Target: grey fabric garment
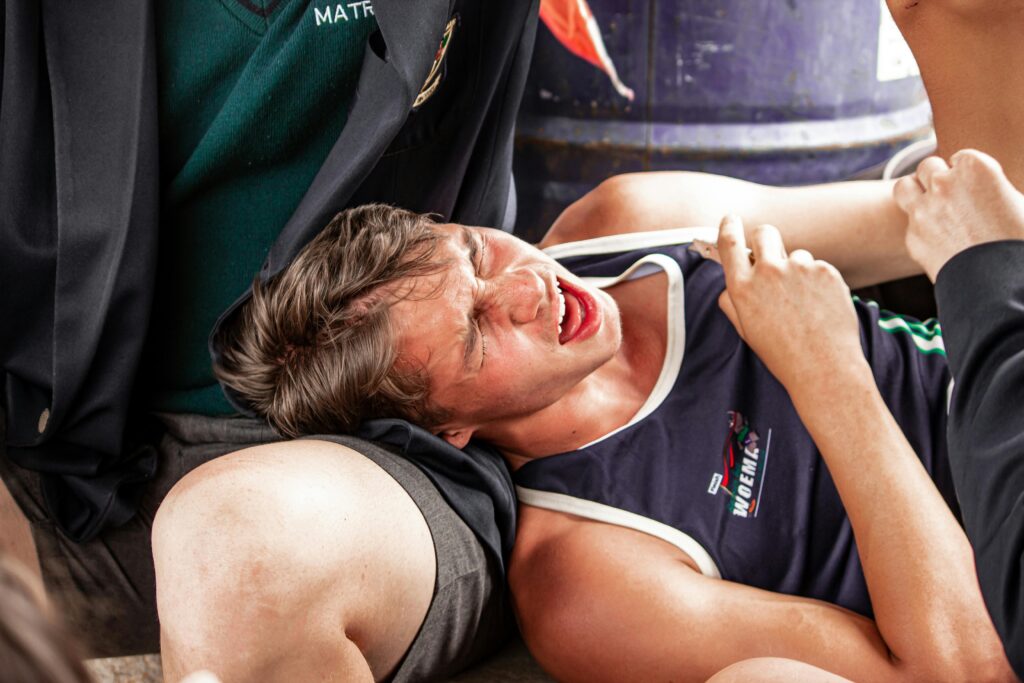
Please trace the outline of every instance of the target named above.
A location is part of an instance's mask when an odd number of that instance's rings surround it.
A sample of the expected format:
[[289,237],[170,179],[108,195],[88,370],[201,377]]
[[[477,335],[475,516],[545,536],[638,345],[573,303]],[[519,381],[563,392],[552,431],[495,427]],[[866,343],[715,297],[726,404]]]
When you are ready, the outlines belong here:
[[[121,527],[109,529],[88,543],[74,543],[61,534],[47,515],[38,474],[15,465],[0,451],[0,476],[30,522],[47,589],[73,633],[84,641],[92,657],[108,657],[159,651],[159,639],[150,535],[155,512],[172,486],[193,468],[224,454],[247,446],[281,440],[264,422],[247,418],[218,418],[194,415],[159,415],[166,430],[158,446],[159,468],[140,504],[140,513]],[[507,593],[497,571],[472,532],[452,510],[418,468],[381,447],[350,437],[313,437],[340,443],[363,453],[390,474],[406,490],[422,512],[431,531],[438,560],[434,597],[421,630],[395,675],[397,681],[436,680],[462,669],[500,647],[511,627]],[[3,449],[3,425],[0,421],[0,449]]]
[[[0,374],[7,418],[7,456],[43,474],[49,512],[71,536],[83,541],[132,517],[145,484],[156,474],[155,449],[138,446],[131,409],[147,321],[162,313],[151,306],[159,244],[160,186],[156,28],[152,0],[63,3],[58,0],[4,0],[1,81],[4,114],[0,119],[0,243],[0,313],[7,324],[0,329]],[[514,117],[523,94],[536,31],[539,1],[494,2],[487,0],[375,0],[373,8],[380,30],[370,35],[348,121],[298,207],[271,248],[263,279],[280,270],[341,208],[381,201],[469,225],[497,225],[512,218],[510,202]],[[438,70],[444,83],[412,113],[416,97],[431,70]],[[448,25],[458,27],[442,62],[433,62]],[[510,490],[494,504],[511,523],[515,509]],[[445,490],[460,498],[466,489]]]
[[159,630],[156,613],[154,573],[150,537],[154,515],[162,500],[177,481],[194,468],[225,453],[259,443],[279,440],[270,428],[255,420],[178,415],[165,417],[166,430],[158,445],[157,471],[141,499],[138,513],[121,526],[111,528],[90,541],[78,544],[62,534],[48,513],[38,473],[12,464],[5,453],[0,454],[0,476],[31,524],[46,587],[72,632],[83,641],[92,657],[102,657],[157,652],[159,648]]
[[[444,500],[419,468],[387,450],[373,447],[361,451],[399,482],[420,509],[431,531],[437,560],[437,572],[433,598],[420,631],[392,679],[395,683],[444,680],[497,651],[512,633],[514,623],[507,588],[500,579],[500,569],[494,556],[486,552],[475,535]],[[331,441],[354,448],[367,442],[347,436],[318,436],[313,438]]]

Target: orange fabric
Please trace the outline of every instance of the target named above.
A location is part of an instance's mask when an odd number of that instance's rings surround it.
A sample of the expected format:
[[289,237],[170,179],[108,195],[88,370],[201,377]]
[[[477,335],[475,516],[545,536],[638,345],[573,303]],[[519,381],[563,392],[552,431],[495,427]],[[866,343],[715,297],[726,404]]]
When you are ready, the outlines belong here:
[[587,61],[600,69],[605,70],[596,48],[587,28],[587,21],[592,16],[585,0],[541,0],[540,18],[563,46],[575,55]]

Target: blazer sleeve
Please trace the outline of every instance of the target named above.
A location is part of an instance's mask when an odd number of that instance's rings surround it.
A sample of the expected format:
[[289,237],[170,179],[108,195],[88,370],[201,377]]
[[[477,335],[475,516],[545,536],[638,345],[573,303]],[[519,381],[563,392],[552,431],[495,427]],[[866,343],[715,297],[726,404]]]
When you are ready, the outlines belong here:
[[947,352],[955,384],[951,393],[949,423],[950,460],[966,532],[973,546],[984,599],[1016,673],[1024,678],[1024,269],[1024,241],[1002,241],[975,246],[955,256],[941,270],[936,281],[936,298]]

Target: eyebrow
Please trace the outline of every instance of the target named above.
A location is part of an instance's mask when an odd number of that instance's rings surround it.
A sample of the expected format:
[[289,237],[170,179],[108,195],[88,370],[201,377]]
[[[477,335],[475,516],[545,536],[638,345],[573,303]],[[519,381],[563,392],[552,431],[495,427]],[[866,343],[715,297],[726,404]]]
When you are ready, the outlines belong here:
[[472,231],[468,228],[464,226],[460,226],[464,245],[469,253],[469,259],[475,266],[478,254],[478,247],[477,242],[473,235]]
[[[479,331],[477,324],[474,318],[474,310],[466,313],[466,324],[463,336],[464,343],[463,366],[466,371],[470,372],[476,369],[472,363],[474,353],[478,343]],[[477,243],[469,229],[463,226],[461,230],[463,241],[468,253],[468,258],[475,269],[478,251]]]

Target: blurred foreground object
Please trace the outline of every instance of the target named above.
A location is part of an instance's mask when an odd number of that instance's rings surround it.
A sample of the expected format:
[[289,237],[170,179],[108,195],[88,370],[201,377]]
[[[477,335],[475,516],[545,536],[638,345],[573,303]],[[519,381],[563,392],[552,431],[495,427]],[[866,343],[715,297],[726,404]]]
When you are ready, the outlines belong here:
[[[843,0],[825,4],[794,0],[664,0],[590,0],[608,53],[622,80],[636,91],[632,101],[621,96],[603,74],[573,56],[577,53],[554,19],[544,19],[551,31],[540,29],[518,125],[515,161],[521,211],[516,232],[536,239],[562,209],[611,174],[649,170],[688,169],[717,173],[775,185],[798,185],[844,179],[885,161],[898,149],[930,133],[931,111],[913,58],[881,1]],[[568,0],[546,0],[541,15],[555,7],[574,4]]]
[[540,8],[540,18],[551,32],[563,46],[578,57],[590,63],[607,74],[617,92],[631,102],[635,99],[635,92],[624,84],[619,77],[616,69],[605,47],[599,26],[585,0],[542,0]]
[[46,600],[41,584],[24,566],[8,557],[0,556],[0,679],[7,683],[90,683],[91,679],[85,667],[79,647],[68,635]]

